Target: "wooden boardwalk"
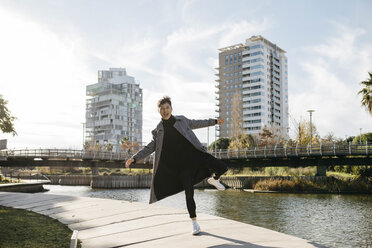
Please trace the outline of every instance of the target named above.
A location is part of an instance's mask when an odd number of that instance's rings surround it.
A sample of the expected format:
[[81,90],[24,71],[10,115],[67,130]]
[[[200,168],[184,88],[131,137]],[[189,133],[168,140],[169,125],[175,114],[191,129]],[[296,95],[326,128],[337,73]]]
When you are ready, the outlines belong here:
[[153,248],[160,247],[210,247],[216,248],[229,247],[273,248],[286,247],[302,248],[311,247],[324,247],[315,243],[289,235],[263,228],[207,214],[198,213],[198,219],[202,232],[196,236],[191,235],[191,223],[186,209],[178,209],[143,203],[117,200],[36,193],[32,194],[24,193],[0,192],[0,205],[28,210],[52,217],[67,225],[70,229],[79,231],[78,237],[82,242],[83,247],[149,247]]

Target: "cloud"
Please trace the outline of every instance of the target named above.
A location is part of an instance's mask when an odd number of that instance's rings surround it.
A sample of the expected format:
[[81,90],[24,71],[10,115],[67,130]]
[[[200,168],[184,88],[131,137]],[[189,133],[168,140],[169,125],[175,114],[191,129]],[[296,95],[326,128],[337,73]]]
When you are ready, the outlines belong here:
[[[303,48],[300,61],[299,61],[302,71],[301,78],[295,77],[289,80],[289,84],[293,83],[297,84],[297,91],[289,93],[289,103],[290,113],[297,118],[304,115],[308,118],[306,110],[311,109],[317,110],[313,115],[313,119],[321,135],[325,135],[329,132],[334,132],[336,136],[343,138],[347,135],[358,135],[360,127],[364,132],[371,131],[371,118],[360,105],[361,97],[356,94],[360,89],[360,82],[366,78],[368,70],[372,67],[372,47],[369,42],[364,40],[365,30],[359,28],[355,29],[335,23],[336,34],[331,35],[319,44]],[[299,92],[299,84],[304,89]],[[291,57],[288,62],[291,64]]]
[[[82,80],[89,75],[81,58],[79,37],[62,38],[42,24],[21,16],[14,12],[1,8],[0,13],[0,28],[3,34],[0,40],[0,66],[3,72],[0,81],[0,89],[5,98],[9,101],[9,108],[14,116],[18,118],[15,122],[15,126],[18,136],[14,137],[4,135],[9,139],[8,147],[23,146],[73,146],[81,143],[80,137],[83,129],[71,128],[71,125],[84,121],[85,89]],[[49,125],[34,125],[33,122],[41,122]],[[61,111],[67,114],[61,115]]]
[[[218,48],[238,43],[244,43],[246,38],[270,28],[270,22],[265,18],[262,23],[254,21],[250,22],[244,21],[226,23],[221,25],[216,23],[196,25],[184,24],[163,36],[156,36],[153,31],[145,32],[142,36],[134,35],[129,42],[123,43],[121,49],[117,49],[104,56],[115,64],[128,65],[132,70],[127,70],[129,74],[134,76],[141,82],[141,86],[144,90],[143,115],[144,120],[143,127],[143,141],[151,141],[151,131],[161,118],[157,112],[156,104],[158,100],[165,95],[169,95],[173,99],[174,114],[181,114],[193,118],[212,118],[216,117],[215,108],[215,78],[215,69],[218,65]],[[202,140],[206,141],[206,130],[196,132]]]

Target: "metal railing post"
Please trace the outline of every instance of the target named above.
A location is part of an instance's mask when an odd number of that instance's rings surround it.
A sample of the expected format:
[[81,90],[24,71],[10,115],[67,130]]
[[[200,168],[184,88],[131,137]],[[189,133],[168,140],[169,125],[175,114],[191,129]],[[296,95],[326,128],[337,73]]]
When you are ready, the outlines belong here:
[[350,141],[348,142],[349,146],[349,153],[351,156],[351,142]]
[[309,143],[307,146],[307,152],[308,156],[310,156]]
[[285,145],[284,148],[284,154],[287,159],[287,145]]
[[336,155],[336,147],[335,143],[333,143],[333,147],[334,155]]
[[368,155],[368,141],[366,139],[366,155]]
[[297,157],[298,155],[298,143],[296,143],[296,148],[295,151]]

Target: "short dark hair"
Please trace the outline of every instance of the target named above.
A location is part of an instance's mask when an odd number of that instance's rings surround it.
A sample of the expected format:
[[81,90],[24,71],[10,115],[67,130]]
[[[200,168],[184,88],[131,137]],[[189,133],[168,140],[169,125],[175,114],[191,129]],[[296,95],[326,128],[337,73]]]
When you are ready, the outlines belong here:
[[160,108],[160,106],[166,103],[169,103],[170,106],[172,106],[171,102],[171,98],[168,96],[164,96],[163,98],[158,101],[158,108]]

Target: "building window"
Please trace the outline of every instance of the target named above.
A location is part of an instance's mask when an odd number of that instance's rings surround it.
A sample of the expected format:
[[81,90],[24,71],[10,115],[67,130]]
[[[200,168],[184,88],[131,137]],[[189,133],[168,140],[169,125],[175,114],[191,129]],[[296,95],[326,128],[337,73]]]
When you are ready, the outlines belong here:
[[263,45],[259,44],[255,45],[254,45],[250,47],[250,50],[258,49],[262,49],[265,47]]
[[258,52],[254,52],[249,55],[251,56],[262,55],[263,57],[264,53],[261,51],[256,51]]

